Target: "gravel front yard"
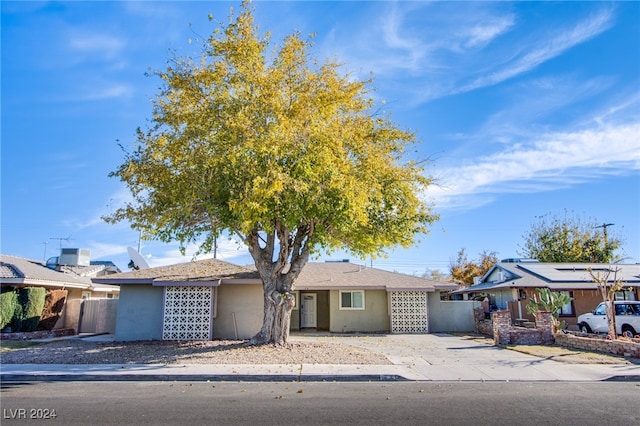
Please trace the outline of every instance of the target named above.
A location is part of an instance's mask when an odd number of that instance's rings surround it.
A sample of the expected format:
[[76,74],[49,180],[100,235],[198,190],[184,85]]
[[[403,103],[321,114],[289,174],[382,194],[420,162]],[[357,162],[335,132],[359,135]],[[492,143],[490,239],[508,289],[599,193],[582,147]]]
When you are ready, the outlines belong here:
[[[303,364],[330,364],[383,365],[391,363],[386,357],[368,350],[347,345],[318,342],[292,342],[284,346],[267,345],[261,346],[246,346],[244,341],[193,341],[93,342],[76,339],[68,339],[40,344],[20,349],[3,350],[0,356],[0,362],[4,364]],[[8,341],[2,341],[2,346],[10,347]]]

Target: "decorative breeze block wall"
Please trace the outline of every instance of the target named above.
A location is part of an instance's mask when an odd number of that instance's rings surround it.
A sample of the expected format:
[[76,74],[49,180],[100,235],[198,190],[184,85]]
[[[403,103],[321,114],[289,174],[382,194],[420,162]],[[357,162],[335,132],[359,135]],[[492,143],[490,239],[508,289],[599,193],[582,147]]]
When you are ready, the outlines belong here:
[[167,286],[164,291],[164,307],[163,330],[162,336],[163,340],[212,340],[212,320],[211,316],[213,305],[213,288],[204,286]]
[[427,300],[427,293],[423,291],[396,291],[391,293],[391,333],[412,333],[416,334],[423,333],[428,333]]

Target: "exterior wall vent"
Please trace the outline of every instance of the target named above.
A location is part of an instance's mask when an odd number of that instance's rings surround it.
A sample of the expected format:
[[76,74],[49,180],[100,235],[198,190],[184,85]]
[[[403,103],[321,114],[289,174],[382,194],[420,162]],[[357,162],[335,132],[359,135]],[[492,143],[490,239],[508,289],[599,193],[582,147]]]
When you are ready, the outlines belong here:
[[58,262],[59,265],[68,266],[90,266],[90,249],[68,248],[63,248],[59,257]]

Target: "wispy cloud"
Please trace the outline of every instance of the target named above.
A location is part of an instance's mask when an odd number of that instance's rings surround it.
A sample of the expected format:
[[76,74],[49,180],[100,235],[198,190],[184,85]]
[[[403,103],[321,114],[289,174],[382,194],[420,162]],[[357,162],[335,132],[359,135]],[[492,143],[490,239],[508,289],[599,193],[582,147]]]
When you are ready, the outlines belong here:
[[120,83],[105,83],[105,84],[95,87],[88,88],[84,91],[75,95],[77,100],[93,101],[100,100],[124,98],[129,98],[133,95],[134,89],[131,85]]
[[610,9],[604,9],[593,16],[579,22],[569,29],[562,30],[548,39],[542,41],[536,46],[532,47],[497,69],[493,70],[488,74],[479,77],[469,84],[457,88],[456,93],[462,93],[482,87],[491,86],[531,70],[545,62],[560,55],[569,49],[590,39],[611,27],[613,20],[613,15]]
[[74,31],[69,39],[68,44],[71,51],[82,54],[90,54],[93,59],[100,58],[110,60],[119,56],[125,46],[124,40],[113,35]]
[[514,25],[514,19],[512,15],[508,15],[501,17],[497,17],[486,23],[479,23],[470,27],[467,31],[462,32],[462,37],[467,40],[462,44],[466,48],[473,48],[479,46],[484,46],[497,37],[508,31]]
[[441,210],[468,210],[493,201],[499,193],[526,193],[546,191],[565,187],[581,182],[585,182],[603,175],[624,174],[640,170],[640,151],[638,143],[638,134],[640,134],[640,122],[624,124],[600,125],[590,129],[576,130],[572,132],[555,132],[543,134],[495,153],[477,158],[473,163],[445,169],[437,172],[441,178],[440,185],[429,189],[424,197],[433,201]]
[[[573,48],[598,36],[615,24],[615,8],[599,7],[587,16],[573,18],[556,24],[550,22],[540,26],[531,16],[519,16],[509,5],[498,3],[471,4],[470,10],[461,10],[457,3],[439,3],[436,8],[427,3],[411,3],[395,2],[377,17],[378,25],[366,25],[364,32],[356,35],[333,31],[326,44],[328,50],[337,51],[350,67],[365,73],[372,70],[379,80],[388,79],[393,88],[400,91],[404,99],[412,99],[415,104],[496,85],[532,71],[547,62],[564,54]],[[406,75],[407,71],[411,78],[398,79],[398,75]]]

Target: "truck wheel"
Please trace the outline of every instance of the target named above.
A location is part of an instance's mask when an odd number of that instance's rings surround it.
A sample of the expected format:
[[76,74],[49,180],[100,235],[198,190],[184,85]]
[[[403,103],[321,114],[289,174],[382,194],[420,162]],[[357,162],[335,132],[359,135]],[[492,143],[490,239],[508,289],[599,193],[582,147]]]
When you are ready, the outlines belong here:
[[581,333],[586,334],[593,333],[588,324],[584,323],[583,323],[579,325],[579,330],[580,328]]
[[636,333],[632,326],[626,325],[622,327],[622,336],[629,338],[633,338],[636,334]]

